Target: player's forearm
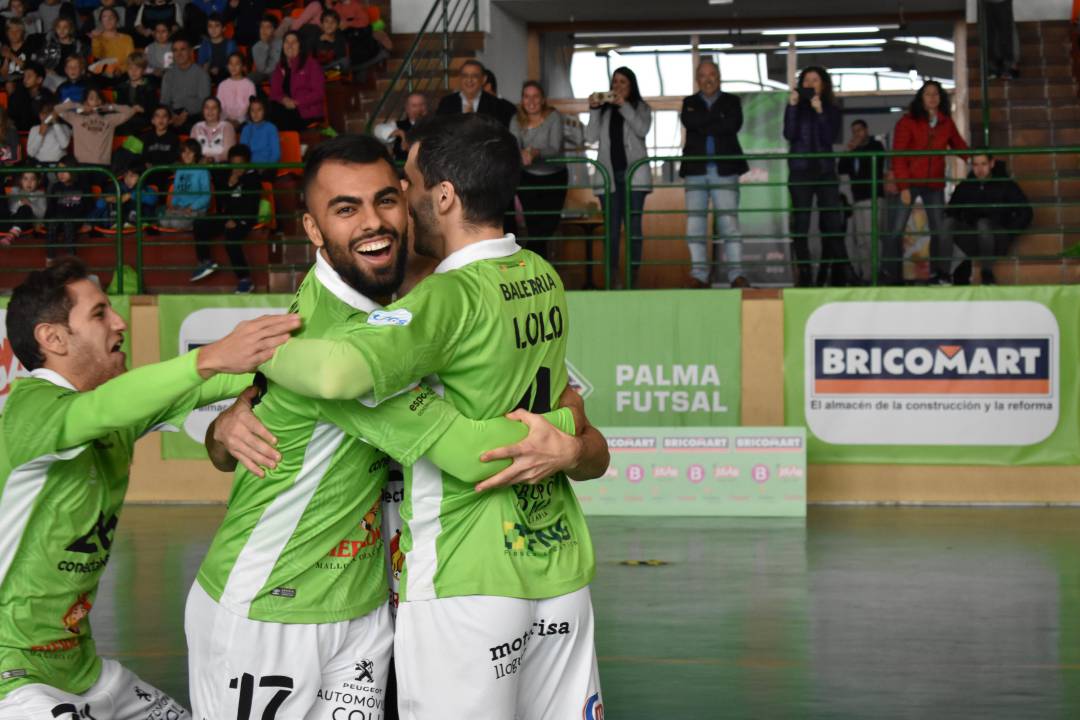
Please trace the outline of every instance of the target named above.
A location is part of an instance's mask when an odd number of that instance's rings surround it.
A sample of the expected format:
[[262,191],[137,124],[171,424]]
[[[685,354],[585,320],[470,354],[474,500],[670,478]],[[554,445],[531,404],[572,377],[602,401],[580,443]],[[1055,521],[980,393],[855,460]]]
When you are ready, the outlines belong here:
[[572,479],[578,481],[590,480],[603,476],[610,464],[610,455],[606,439],[597,429],[588,425],[576,439],[581,443],[581,451],[578,463],[574,466],[565,470],[566,475]]
[[348,342],[322,339],[294,339],[279,347],[273,358],[261,366],[260,370],[272,381],[299,395],[332,400],[349,400],[362,397],[372,392],[374,385],[373,375],[367,361],[357,348]]

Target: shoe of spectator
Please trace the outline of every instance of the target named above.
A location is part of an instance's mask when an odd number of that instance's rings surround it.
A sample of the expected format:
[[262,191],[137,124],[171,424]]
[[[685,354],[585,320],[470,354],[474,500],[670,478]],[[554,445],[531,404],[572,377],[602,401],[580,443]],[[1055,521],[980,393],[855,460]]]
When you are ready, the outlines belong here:
[[705,289],[711,287],[709,283],[705,282],[693,277],[691,277],[687,282],[686,287],[689,289]]
[[733,280],[730,284],[731,288],[738,289],[743,289],[751,287],[750,283],[745,277],[740,275]]
[[970,285],[970,281],[972,272],[972,264],[970,260],[964,260],[957,265],[953,273],[952,281],[953,285],[962,286]]
[[928,285],[935,286],[933,285],[942,286],[951,286],[952,282],[951,277],[946,277],[945,275],[935,274],[928,279]]
[[249,294],[253,292],[253,282],[248,277],[240,280],[235,290],[235,294]]
[[189,279],[190,282],[196,282],[206,278],[213,274],[219,267],[217,263],[210,261],[206,261],[199,264]]
[[1012,80],[1017,79],[1021,76],[1017,68],[1013,68],[1007,70],[1002,73],[1001,77],[1006,80]]
[[995,276],[992,270],[988,269],[984,269],[981,274],[982,282],[983,285],[994,285],[998,284]]

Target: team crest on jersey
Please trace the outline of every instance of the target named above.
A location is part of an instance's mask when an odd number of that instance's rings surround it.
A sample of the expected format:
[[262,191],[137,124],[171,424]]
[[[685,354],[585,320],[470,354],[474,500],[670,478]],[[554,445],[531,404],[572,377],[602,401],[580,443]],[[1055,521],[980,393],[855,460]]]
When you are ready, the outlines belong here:
[[583,711],[583,720],[604,720],[604,707],[599,693],[595,693],[588,698],[585,704]]
[[400,547],[401,530],[398,528],[390,542],[391,566],[394,578],[400,581],[400,576],[404,566],[405,556]]
[[409,310],[402,308],[390,311],[377,310],[368,315],[367,323],[373,325],[405,326],[411,323],[413,316]]
[[355,681],[373,683],[374,663],[371,659],[363,659],[355,663],[354,671],[358,674],[354,679]]
[[74,634],[81,634],[80,623],[89,613],[92,608],[92,604],[88,601],[86,593],[80,595],[76,601],[68,610],[63,618],[63,623],[67,631]]

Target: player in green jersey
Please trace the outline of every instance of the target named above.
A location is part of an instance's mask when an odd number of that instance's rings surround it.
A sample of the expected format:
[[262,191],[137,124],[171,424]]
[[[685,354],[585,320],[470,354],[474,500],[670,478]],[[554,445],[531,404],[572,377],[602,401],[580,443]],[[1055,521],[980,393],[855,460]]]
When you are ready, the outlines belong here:
[[188,717],[188,713],[173,700],[116,663],[98,657],[88,618],[107,562],[124,497],[136,439],[149,431],[166,425],[179,426],[188,412],[206,404],[233,397],[249,383],[252,377],[214,374],[249,372],[300,324],[295,315],[244,322],[229,336],[176,359],[126,372],[121,346],[126,326],[78,259],[66,257],[45,270],[34,272],[14,291],[7,313],[7,332],[16,355],[32,375],[15,383],[0,420],[0,649],[0,718],[21,720],[89,718],[123,720]]
[[[541,482],[482,492],[421,460],[407,472],[402,543],[405,559],[395,647],[402,718],[597,718],[603,715],[593,640],[593,618],[588,586],[596,569],[587,526],[568,479],[560,474]],[[437,375],[451,401],[468,417],[486,417],[515,408],[546,410],[567,386],[565,348],[570,319],[561,278],[548,263],[501,234],[502,214],[513,196],[521,163],[516,143],[505,130],[476,116],[438,117],[417,129],[405,169],[417,251],[441,259],[436,271],[401,300],[347,329],[340,339],[296,339],[283,346],[262,370],[291,390],[314,396],[345,398],[372,395],[376,402],[391,397],[424,376]]]
[[[412,387],[374,408],[355,401],[313,401],[271,383],[254,412],[260,422],[276,437],[279,459],[265,472],[246,463],[237,473],[225,518],[202,565],[188,601],[187,622],[192,703],[197,718],[263,717],[330,718],[355,713],[380,713],[385,704],[384,686],[392,640],[379,512],[388,466],[387,455],[410,464],[426,453],[437,465],[474,484],[501,468],[479,462],[482,451],[524,438],[525,426],[503,418],[478,422],[463,416],[426,386]],[[318,338],[365,321],[380,310],[371,298],[400,284],[408,217],[401,185],[383,145],[368,137],[344,136],[316,147],[308,156],[305,172],[305,230],[318,249],[315,266],[299,288],[292,308],[305,319],[301,337]],[[562,409],[546,416],[567,431],[572,449],[556,466],[573,465],[578,455],[571,411]],[[217,448],[211,447],[212,458],[222,459]]]

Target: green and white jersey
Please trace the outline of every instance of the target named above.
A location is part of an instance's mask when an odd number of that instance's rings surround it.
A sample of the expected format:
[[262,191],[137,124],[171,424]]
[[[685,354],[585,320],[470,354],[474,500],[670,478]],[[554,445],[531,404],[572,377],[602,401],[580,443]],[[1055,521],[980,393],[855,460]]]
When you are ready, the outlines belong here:
[[143,434],[166,424],[175,429],[192,409],[239,394],[253,376],[218,376],[205,383],[197,373],[195,351],[169,361],[133,370],[93,390],[79,393],[66,379],[51,370],[37,369],[28,378],[16,380],[0,421],[0,685],[0,698],[24,684],[41,683],[72,693],[83,693],[97,680],[101,668],[88,618],[106,565],[127,487],[135,442]]
[[[375,400],[390,398],[428,375],[437,375],[447,398],[466,418],[489,418],[520,408],[543,413],[556,404],[567,383],[565,355],[569,318],[563,284],[552,266],[508,237],[473,244],[449,256],[406,297],[381,311],[371,313],[364,324],[352,326],[333,343],[286,343],[266,370],[302,393],[320,394],[320,387],[344,387],[345,382],[320,383],[320,378],[343,377],[355,367],[367,366],[373,378]],[[560,474],[542,483],[476,493],[473,485],[441,471],[424,458],[407,470],[402,516],[405,523],[400,545],[405,555],[400,594],[402,601],[469,595],[486,595],[541,599],[569,593],[591,582],[596,565],[586,522],[568,479]],[[282,370],[298,363],[311,372],[286,379]],[[322,355],[313,352],[316,347],[330,350]]]

